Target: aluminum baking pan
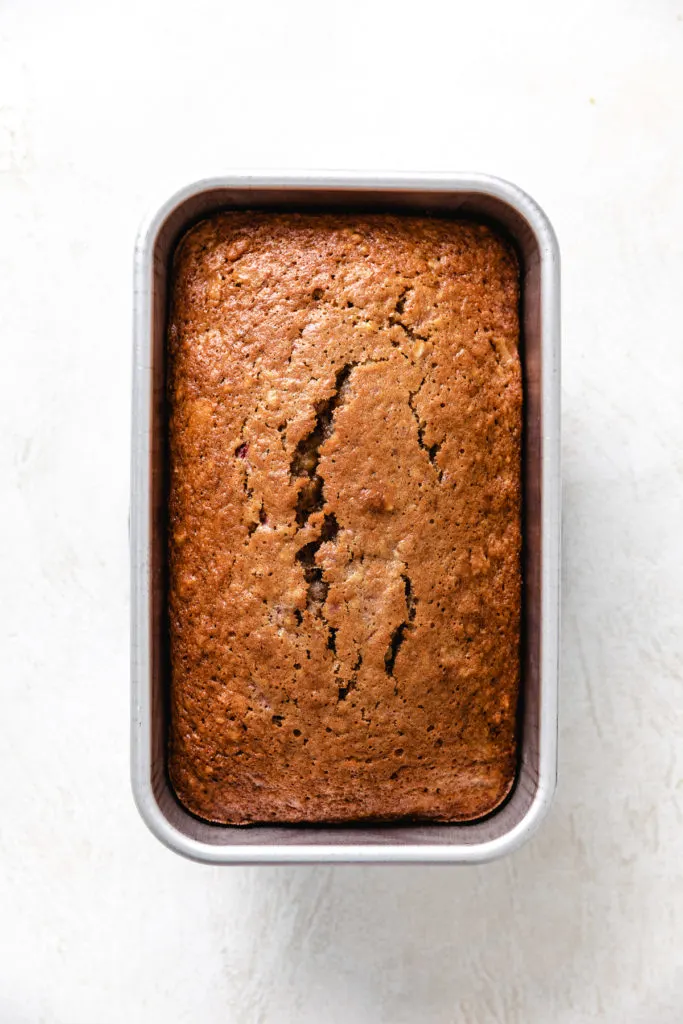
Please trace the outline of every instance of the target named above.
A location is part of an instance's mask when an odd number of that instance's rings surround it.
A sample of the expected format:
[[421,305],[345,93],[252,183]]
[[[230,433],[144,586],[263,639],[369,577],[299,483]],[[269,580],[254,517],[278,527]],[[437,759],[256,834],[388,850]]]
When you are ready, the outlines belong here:
[[[142,228],[135,250],[134,298],[135,302],[131,519],[132,628],[132,784],[137,807],[152,832],[171,849],[196,860],[217,864],[332,862],[473,863],[487,861],[513,851],[532,834],[548,808],[556,781],[560,510],[559,427],[559,251],[553,229],[539,206],[516,186],[485,175],[259,174],[231,174],[190,184],[165,201]],[[485,820],[470,824],[419,824],[300,827],[284,826],[225,827],[197,820],[180,805],[170,787],[166,766],[168,659],[165,622],[165,550],[166,488],[164,367],[168,272],[174,244],[192,223],[215,210],[232,208],[368,210],[482,217],[500,224],[516,242],[523,266],[523,369],[525,393],[524,467],[524,598],[521,739],[517,780],[510,798]]]

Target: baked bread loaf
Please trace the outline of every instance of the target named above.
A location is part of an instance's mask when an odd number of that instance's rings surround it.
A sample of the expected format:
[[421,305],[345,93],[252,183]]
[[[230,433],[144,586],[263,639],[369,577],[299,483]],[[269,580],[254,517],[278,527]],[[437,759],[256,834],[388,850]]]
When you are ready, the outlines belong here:
[[479,818],[496,808],[512,788],[516,765],[516,716],[520,671],[520,457],[522,386],[519,356],[519,270],[514,252],[506,240],[485,224],[408,216],[228,212],[208,218],[185,234],[175,253],[168,341],[170,420],[169,614],[172,674],[169,771],[179,801],[200,818],[229,824],[417,819],[461,821]]

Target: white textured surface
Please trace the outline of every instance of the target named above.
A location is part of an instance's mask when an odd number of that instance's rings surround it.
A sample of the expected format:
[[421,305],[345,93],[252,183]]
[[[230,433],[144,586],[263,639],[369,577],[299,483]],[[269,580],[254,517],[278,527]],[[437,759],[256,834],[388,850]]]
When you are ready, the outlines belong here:
[[[2,0],[0,17],[0,328],[2,333],[0,559],[2,714],[0,730],[0,1024],[319,1024],[585,1024],[678,1024],[683,1018],[683,659],[681,586],[683,499],[683,133],[683,6],[680,0],[590,0],[474,3],[240,3],[123,0],[119,4]],[[209,869],[184,862],[161,848],[137,819],[128,784],[128,619],[127,534],[132,240],[144,211],[172,188],[202,174],[252,166],[483,170],[516,180],[544,205],[559,234],[564,260],[564,409],[565,545],[561,779],[556,805],[535,841],[508,861],[478,869],[373,868]]]

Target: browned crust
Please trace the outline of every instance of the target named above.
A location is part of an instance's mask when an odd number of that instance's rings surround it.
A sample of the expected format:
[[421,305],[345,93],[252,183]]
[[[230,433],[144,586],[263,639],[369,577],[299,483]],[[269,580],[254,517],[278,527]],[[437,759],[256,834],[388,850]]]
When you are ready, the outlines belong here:
[[170,330],[170,622],[172,665],[170,775],[178,797],[196,816],[223,823],[424,819],[451,821],[475,819],[493,810],[510,791],[516,767],[515,726],[520,668],[520,454],[522,387],[518,347],[519,272],[513,250],[486,225],[414,217],[270,214],[238,211],[215,216],[189,231],[175,256]]

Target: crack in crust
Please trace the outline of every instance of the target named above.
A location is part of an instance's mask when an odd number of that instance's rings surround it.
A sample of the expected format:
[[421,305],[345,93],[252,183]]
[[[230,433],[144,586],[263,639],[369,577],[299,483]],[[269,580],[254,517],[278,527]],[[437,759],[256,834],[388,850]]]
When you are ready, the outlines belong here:
[[299,491],[296,506],[296,521],[299,526],[304,526],[313,512],[322,510],[324,503],[323,490],[324,482],[318,471],[320,459],[320,449],[325,440],[331,435],[334,415],[337,407],[344,398],[344,387],[356,363],[348,363],[337,373],[333,393],[328,399],[317,404],[315,425],[312,431],[299,442],[292,458],[290,466],[290,479],[303,478],[305,482]]
[[[322,510],[325,505],[323,477],[318,472],[321,446],[332,433],[335,413],[345,394],[345,387],[356,363],[347,363],[336,375],[333,395],[316,407],[316,421],[313,429],[297,446],[290,465],[290,478],[305,478],[298,494],[296,506],[296,520],[301,529],[305,526],[313,513]],[[323,543],[335,541],[340,527],[333,513],[326,513],[318,537],[305,545],[297,552],[296,559],[302,565],[307,588],[307,610],[324,621],[323,610],[330,584],[324,579],[323,569],[316,563],[316,555]],[[328,625],[328,647],[336,657],[336,629]]]
[[357,660],[352,669],[353,674],[345,686],[340,686],[338,690],[338,702],[344,701],[350,691],[356,688],[358,679],[357,674],[363,662],[363,655],[359,652]]
[[[325,518],[318,538],[302,547],[296,554],[296,560],[303,566],[304,578],[308,585],[307,594],[307,607],[315,616],[322,618],[322,609],[327,597],[329,585],[323,578],[323,570],[316,562],[316,554],[324,541],[333,541],[336,537],[339,528],[334,514],[327,514]],[[335,641],[331,628],[328,640],[328,646],[331,650],[335,651]]]
[[389,315],[389,326],[399,326],[411,341],[416,342],[418,341],[427,342],[429,339],[428,335],[424,335],[419,333],[412,327],[404,322],[401,318],[403,314],[407,297],[414,289],[410,286],[406,286],[400,294],[395,306],[394,312]]
[[441,448],[441,443],[436,443],[430,446],[424,442],[424,432],[426,425],[426,421],[420,417],[415,401],[425,383],[427,378],[425,376],[422,380],[418,388],[414,391],[409,392],[408,403],[417,426],[417,438],[419,447],[426,452],[431,464],[436,470],[439,483],[441,483],[443,476],[443,471],[438,465],[436,458]]
[[[298,444],[290,464],[290,479],[305,479],[297,495],[296,520],[300,528],[305,527],[312,514],[325,508],[324,480],[318,471],[321,445],[331,436],[336,410],[342,402],[351,373],[358,363],[346,363],[336,375],[333,394],[316,406],[316,420],[313,429]],[[340,529],[334,513],[326,513],[318,537],[304,545],[296,554],[297,561],[302,565],[307,588],[307,610],[326,623],[323,612],[329,589],[323,570],[316,562],[317,553],[323,543],[335,540]],[[412,591],[412,585],[404,562],[404,571],[401,575],[405,588],[406,618],[392,632],[384,660],[386,675],[393,678],[396,659],[408,631],[414,629],[417,601]],[[427,380],[423,378],[416,390],[409,393],[408,403],[416,422],[418,444],[427,454],[441,481],[443,473],[436,464],[436,456],[441,447],[438,443],[428,447],[424,442],[424,423],[417,411],[414,400]],[[363,662],[361,653],[348,682],[338,688],[338,701],[343,701],[357,683],[357,672]],[[328,648],[336,659],[336,629],[328,625]],[[403,312],[405,297],[410,289],[404,289],[396,305],[396,315]],[[365,364],[387,360],[365,360]]]
[[[395,664],[398,653],[406,637],[406,633],[414,629],[414,622],[417,611],[417,600],[412,589],[412,582],[407,572],[407,566],[404,562],[404,572],[400,575],[404,585],[406,612],[406,617],[393,631],[384,657],[385,671],[389,677],[393,677]],[[393,692],[397,693],[396,685]]]

